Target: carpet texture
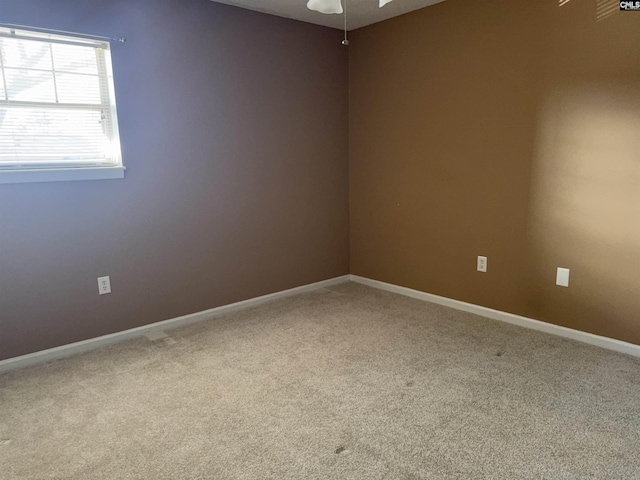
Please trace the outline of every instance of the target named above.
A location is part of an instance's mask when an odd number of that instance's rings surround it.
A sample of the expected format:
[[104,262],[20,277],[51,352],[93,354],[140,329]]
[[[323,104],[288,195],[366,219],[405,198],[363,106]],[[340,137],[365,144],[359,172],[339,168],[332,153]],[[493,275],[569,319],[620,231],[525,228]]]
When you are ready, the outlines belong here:
[[169,337],[153,341],[141,338],[55,362],[0,375],[0,479],[441,479],[640,479],[640,360],[600,349],[352,283],[346,283],[168,332]]

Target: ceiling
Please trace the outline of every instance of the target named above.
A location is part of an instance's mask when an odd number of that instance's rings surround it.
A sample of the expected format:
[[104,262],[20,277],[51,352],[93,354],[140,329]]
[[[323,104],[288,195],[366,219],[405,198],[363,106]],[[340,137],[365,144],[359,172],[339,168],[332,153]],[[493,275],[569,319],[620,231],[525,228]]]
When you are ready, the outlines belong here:
[[[344,15],[324,14],[309,10],[306,6],[307,0],[211,0],[221,3],[265,13],[293,19],[339,29],[344,29]],[[378,7],[378,0],[342,0],[344,6],[347,1],[347,29],[352,30],[397,16],[438,3],[445,0],[395,0],[381,8]]]

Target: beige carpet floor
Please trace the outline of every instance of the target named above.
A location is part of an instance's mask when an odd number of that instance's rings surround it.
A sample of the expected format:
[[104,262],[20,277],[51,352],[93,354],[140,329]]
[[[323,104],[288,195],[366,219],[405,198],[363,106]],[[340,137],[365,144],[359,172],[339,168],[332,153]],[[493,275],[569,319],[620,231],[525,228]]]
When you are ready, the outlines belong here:
[[170,338],[157,341],[141,338],[66,359],[0,375],[0,479],[458,479],[640,479],[640,360],[352,283],[346,283],[169,332]]

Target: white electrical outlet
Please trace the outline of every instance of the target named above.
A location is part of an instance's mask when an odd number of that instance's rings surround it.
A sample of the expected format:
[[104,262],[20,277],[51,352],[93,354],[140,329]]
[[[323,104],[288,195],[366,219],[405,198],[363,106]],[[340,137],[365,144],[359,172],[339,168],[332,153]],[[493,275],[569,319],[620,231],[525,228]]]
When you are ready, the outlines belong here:
[[100,295],[107,294],[111,293],[110,279],[109,276],[103,276],[105,277],[100,277],[96,280],[98,280],[99,292]]
[[565,287],[569,287],[569,286],[570,269],[557,267],[556,285]]
[[487,272],[487,263],[488,261],[486,256],[478,256],[477,259],[477,271],[483,272]]

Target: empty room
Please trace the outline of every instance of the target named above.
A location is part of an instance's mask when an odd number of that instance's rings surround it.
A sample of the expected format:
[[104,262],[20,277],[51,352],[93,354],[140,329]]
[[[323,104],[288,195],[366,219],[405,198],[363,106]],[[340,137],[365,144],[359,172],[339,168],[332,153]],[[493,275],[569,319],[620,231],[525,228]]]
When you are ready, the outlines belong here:
[[0,480],[263,479],[640,479],[640,1],[593,0],[0,0]]

